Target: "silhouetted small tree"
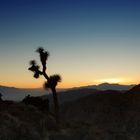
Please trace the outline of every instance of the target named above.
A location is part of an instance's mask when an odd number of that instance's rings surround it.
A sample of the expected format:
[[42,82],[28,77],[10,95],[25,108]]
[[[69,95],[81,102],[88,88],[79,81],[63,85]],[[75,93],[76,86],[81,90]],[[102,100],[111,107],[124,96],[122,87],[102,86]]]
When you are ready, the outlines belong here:
[[58,82],[61,82],[61,78],[60,75],[57,74],[49,76],[48,75],[46,72],[46,62],[49,56],[49,52],[44,50],[42,47],[40,47],[35,51],[38,52],[40,56],[40,60],[42,64],[42,71],[41,71],[39,66],[37,64],[35,60],[30,61],[31,68],[30,66],[29,70],[33,72],[34,72],[34,76],[35,78],[39,78],[40,75],[43,75],[47,81],[45,82],[44,87],[47,89],[51,89],[52,93],[53,93],[54,107],[56,119],[56,122],[59,122],[59,106],[58,99],[56,91],[56,87]]

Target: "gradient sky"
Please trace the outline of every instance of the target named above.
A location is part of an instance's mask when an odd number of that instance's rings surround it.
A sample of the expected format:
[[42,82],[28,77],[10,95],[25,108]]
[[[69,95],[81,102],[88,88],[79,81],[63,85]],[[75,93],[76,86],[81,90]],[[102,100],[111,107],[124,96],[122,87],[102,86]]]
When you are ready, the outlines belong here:
[[19,87],[41,87],[44,81],[43,77],[37,80],[32,77],[33,74],[28,70],[29,60],[36,59],[40,64],[38,54],[34,52],[38,46],[42,46],[50,52],[50,57],[47,63],[49,76],[50,74],[59,73],[62,77],[62,82],[58,87],[70,87],[95,84],[102,82],[107,82],[127,84],[140,83],[140,8],[140,2],[136,0],[65,0],[0,0],[0,85],[3,85]]

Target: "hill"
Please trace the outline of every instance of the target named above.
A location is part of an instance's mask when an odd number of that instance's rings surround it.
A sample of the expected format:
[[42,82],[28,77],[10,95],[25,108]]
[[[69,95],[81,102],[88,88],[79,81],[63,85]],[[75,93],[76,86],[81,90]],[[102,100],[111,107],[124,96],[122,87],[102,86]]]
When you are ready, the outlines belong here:
[[94,139],[103,140],[138,140],[140,137],[140,126],[139,124],[140,120],[139,115],[140,117],[140,94],[135,94],[121,93],[117,91],[101,91],[99,95],[99,93],[92,94],[69,103],[63,105],[63,111],[62,109],[63,119],[69,124],[67,124],[70,128],[74,128],[75,132],[79,133],[79,136],[81,133],[84,138],[85,136],[85,140],[90,140]]
[[93,88],[99,90],[114,90],[125,91],[129,90],[136,85],[123,85],[119,84],[115,83],[117,84],[106,83],[102,83],[98,85],[92,85],[81,87],[82,88]]
[[[73,89],[62,92],[58,92],[57,95],[58,93],[58,97],[60,104],[63,104],[64,102],[68,102],[77,100],[78,99],[89,95],[92,94],[99,92],[99,90],[93,89],[84,88],[82,89]],[[41,96],[44,98],[48,98],[52,104],[53,100],[53,98],[52,94],[48,94],[48,95]]]
[[9,104],[8,102],[1,102],[0,100],[0,140],[33,140],[31,139],[38,140],[48,140],[47,125],[47,118],[45,114],[44,114],[35,107],[33,106],[27,105],[20,103],[14,103],[14,102]]
[[139,94],[140,92],[140,84],[135,86],[131,89],[129,90],[128,91],[127,93],[135,94]]
[[[117,90],[124,91],[128,90],[134,86],[135,85],[125,85],[115,84],[104,83],[97,85],[93,85],[80,87],[65,89],[57,89],[57,93],[58,91],[60,95],[60,99],[62,102],[67,101],[74,100],[82,96],[84,96],[91,93],[95,93],[96,91],[103,90]],[[23,98],[29,94],[32,96],[38,96],[49,95],[50,91],[43,90],[42,88],[37,88],[33,89],[33,88],[28,89],[24,88],[19,88],[4,86],[0,86],[0,93],[4,94],[3,95],[2,99],[7,100],[19,101],[23,99]],[[51,99],[50,95],[49,98]],[[68,94],[68,95],[65,94],[69,93]],[[77,93],[76,94],[76,95],[73,94]],[[71,97],[70,95],[71,93]]]
[[0,140],[6,140],[8,139],[13,140],[16,138],[24,140],[24,137],[26,140],[30,139],[34,139],[38,140],[43,139],[45,135],[46,130],[50,140],[68,140],[72,139],[77,140],[139,140],[140,136],[140,126],[139,124],[140,120],[139,115],[140,117],[140,94],[131,93],[112,90],[104,90],[104,91],[93,89],[83,88],[85,89],[75,89],[60,93],[60,98],[64,98],[63,102],[61,102],[61,125],[58,132],[56,129],[56,125],[54,122],[54,118],[52,112],[48,117],[48,114],[42,112],[35,107],[30,105],[25,105],[22,103],[15,103],[9,104],[9,102],[5,102],[7,104],[3,104],[4,102],[1,102],[0,107]]
[[0,92],[3,96],[2,97],[3,100],[8,100],[19,101],[23,99],[23,98],[29,94],[32,96],[39,96],[43,95],[47,93],[45,90],[39,89],[22,89],[13,87],[1,86],[0,87]]
[[[86,96],[92,94],[96,93],[100,93],[100,91],[104,91],[108,90],[108,92],[112,90],[120,91],[121,92],[125,92],[135,86],[133,85],[125,85],[115,84],[103,83],[98,85],[94,85],[79,87],[71,88],[62,92],[58,92],[59,97],[58,95],[58,97],[60,101],[61,104],[65,102],[68,102],[73,101]],[[44,95],[43,98],[49,98],[51,102],[53,99],[51,98],[53,98],[51,94],[47,95]]]

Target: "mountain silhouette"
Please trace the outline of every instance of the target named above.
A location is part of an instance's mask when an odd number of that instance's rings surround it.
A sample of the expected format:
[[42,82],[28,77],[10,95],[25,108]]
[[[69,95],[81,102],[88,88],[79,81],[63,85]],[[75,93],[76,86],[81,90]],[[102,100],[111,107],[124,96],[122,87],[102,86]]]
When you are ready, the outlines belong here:
[[[69,101],[74,99],[74,100],[79,98],[80,97],[85,96],[89,94],[97,92],[101,90],[114,90],[125,91],[131,89],[136,85],[123,85],[117,84],[101,83],[103,84],[95,85],[85,86],[73,88],[63,89],[57,89],[57,92],[59,92],[61,101]],[[42,96],[42,95],[46,96],[46,91],[41,89],[42,88],[27,88],[29,89],[24,88],[20,88],[4,86],[0,85],[0,93],[2,93],[2,99],[18,101],[23,99],[23,98],[29,94],[33,96]],[[50,93],[48,90],[48,94]],[[75,94],[76,92],[76,96]]]
[[24,89],[12,87],[4,86],[0,86],[0,92],[2,95],[2,99],[5,100],[6,100],[21,101],[23,98],[29,94],[33,96],[41,96],[46,94],[46,91],[41,89]]
[[[88,139],[94,139],[96,136],[97,138],[101,136],[103,138],[98,138],[101,140],[101,139],[106,140],[112,140],[112,138],[115,140],[131,140],[130,136],[134,139],[139,139],[140,135],[139,131],[140,129],[140,125],[137,125],[139,120],[140,102],[140,94],[130,94],[122,93],[117,91],[113,91],[109,90],[110,91],[100,91],[100,95],[99,93],[91,94],[85,97],[79,99],[75,101],[63,104],[63,108],[62,113],[65,121],[69,123],[69,125],[75,129],[79,125],[78,129],[80,129],[83,125],[87,127],[84,131],[88,129],[92,130],[91,134]],[[87,133],[85,132],[85,136]],[[116,137],[115,139],[112,137]]]
[[134,94],[140,93],[140,84],[137,85],[130,89],[127,93],[136,93]]
[[130,90],[131,88],[135,86],[136,85],[123,85],[119,84],[115,83],[117,84],[106,83],[102,83],[98,85],[91,85],[74,88],[71,89],[78,89],[89,88],[94,89],[92,88],[99,90],[118,90],[123,91],[123,90],[127,91],[125,90]]

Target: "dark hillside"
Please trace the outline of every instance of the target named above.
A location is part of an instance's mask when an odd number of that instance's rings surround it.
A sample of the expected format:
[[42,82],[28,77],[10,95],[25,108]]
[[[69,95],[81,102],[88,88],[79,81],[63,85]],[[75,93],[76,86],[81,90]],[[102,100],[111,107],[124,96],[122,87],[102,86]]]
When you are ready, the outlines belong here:
[[[68,90],[64,92],[60,92],[56,93],[58,94],[58,96],[60,104],[63,104],[65,102],[74,101],[83,97],[85,97],[91,94],[93,94],[99,92],[99,90],[86,88],[82,88],[84,89],[74,89]],[[53,98],[52,94],[48,94],[50,95],[45,95],[41,97],[45,99],[46,98],[48,98],[52,104],[53,102]]]
[[21,103],[16,103],[9,101],[4,102],[0,101],[0,140],[33,140],[31,139],[38,140],[48,140],[47,125],[47,119],[45,115],[46,114],[41,113],[38,109],[33,106],[28,105],[28,106]]
[[127,93],[132,93],[139,94],[140,92],[140,84],[135,86],[129,90],[128,91]]
[[102,140],[139,140],[140,134],[140,94],[132,94],[122,93],[115,91],[106,91],[94,94],[82,98],[76,101],[65,104],[62,112],[63,116],[68,123],[69,126],[72,127],[83,128],[81,127],[85,126],[86,130],[83,132],[85,136],[90,135],[86,140],[93,139],[94,137],[94,133],[98,133],[97,139]]
[[[47,140],[49,136],[49,140],[110,140],[139,140],[140,136],[140,94],[130,93],[125,93],[117,91],[112,90],[100,91],[96,91],[92,93],[86,93],[87,90],[79,93],[77,89],[77,91],[72,91],[66,94],[67,98],[71,97],[71,93],[73,93],[72,96],[74,96],[74,100],[65,100],[69,102],[64,102],[61,106],[61,124],[59,130],[55,123],[54,118],[51,114],[47,114],[41,111],[35,107],[31,105],[26,105],[22,103],[9,102],[5,101],[1,101],[0,106],[0,140],[32,140],[30,139],[39,140]],[[75,98],[75,94],[77,94],[78,98]]]

